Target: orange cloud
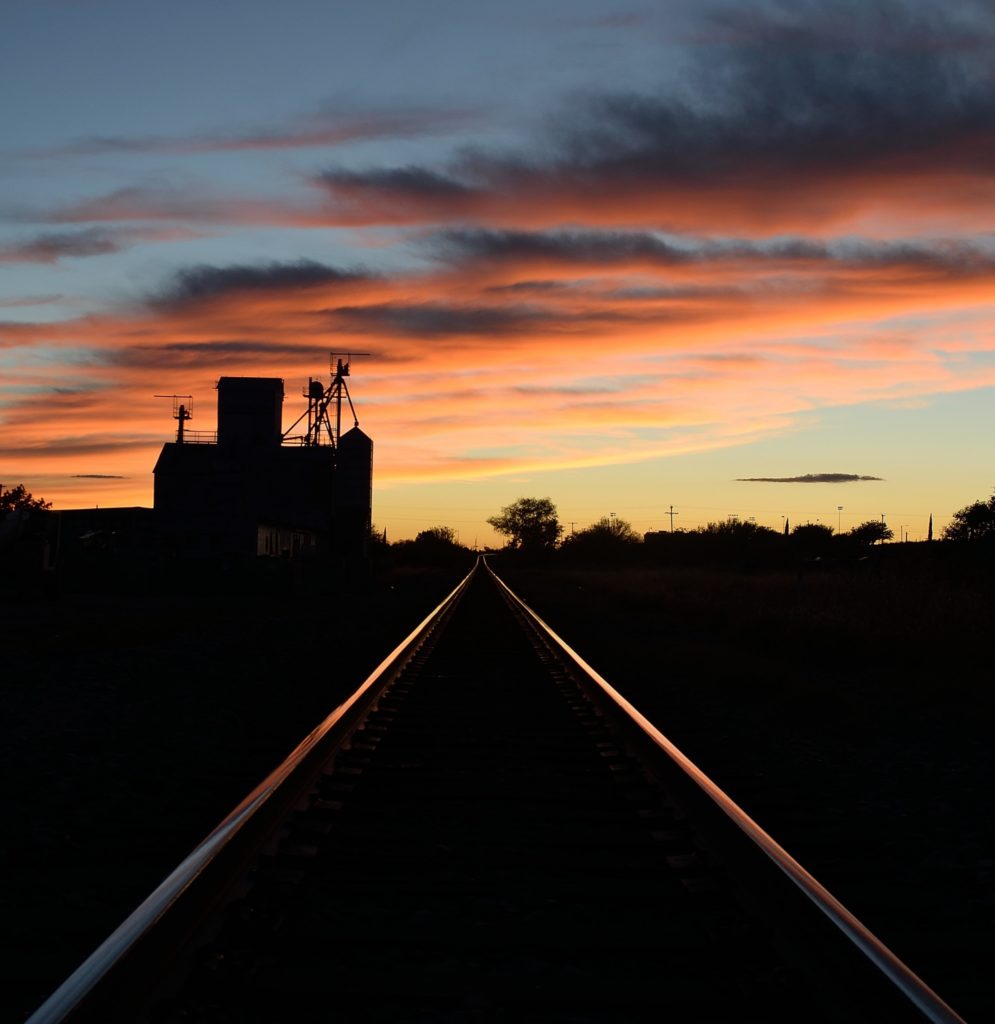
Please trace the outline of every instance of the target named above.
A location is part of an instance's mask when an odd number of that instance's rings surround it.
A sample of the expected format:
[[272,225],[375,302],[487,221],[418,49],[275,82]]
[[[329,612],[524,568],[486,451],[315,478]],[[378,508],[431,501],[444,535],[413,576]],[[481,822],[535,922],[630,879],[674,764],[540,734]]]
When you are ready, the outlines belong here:
[[[361,421],[377,442],[377,482],[478,478],[531,470],[613,464],[741,443],[787,429],[794,416],[825,407],[944,393],[995,384],[995,373],[973,357],[991,351],[991,295],[995,264],[982,249],[943,243],[817,245],[783,241],[765,248],[752,243],[674,239],[659,252],[647,237],[576,232],[569,236],[474,237],[473,245],[423,271],[389,275],[306,262],[189,268],[140,306],[47,324],[0,324],[3,358],[18,382],[1,390],[5,440],[1,454],[13,473],[41,466],[52,482],[46,495],[62,504],[87,490],[79,475],[127,476],[129,480],[92,482],[99,491],[149,502],[150,470],[159,446],[172,432],[168,405],[152,397],[157,393],[194,394],[195,428],[214,427],[213,383],[221,374],[276,375],[287,379],[286,425],[296,416],[305,379],[327,369],[328,350],[371,352],[355,360],[354,388]],[[968,346],[961,331],[935,329],[950,317],[971,317],[975,330]]]

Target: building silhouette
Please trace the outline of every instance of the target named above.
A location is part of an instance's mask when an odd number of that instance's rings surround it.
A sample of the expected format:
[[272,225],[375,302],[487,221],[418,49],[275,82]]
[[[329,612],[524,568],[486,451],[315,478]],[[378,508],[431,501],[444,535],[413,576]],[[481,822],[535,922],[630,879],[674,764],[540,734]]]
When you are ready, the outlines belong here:
[[154,467],[154,508],[159,536],[168,549],[184,555],[205,556],[217,555],[287,557],[322,555],[351,562],[364,558],[371,526],[373,442],[356,424],[346,432],[341,432],[342,398],[352,407],[345,381],[350,366],[340,360],[327,390],[317,381],[308,381],[307,433],[289,437],[281,427],[285,384],[281,378],[223,377],[217,383],[218,411],[216,435],[185,430],[189,412],[182,404],[173,411],[178,421],[177,440],[165,444]]

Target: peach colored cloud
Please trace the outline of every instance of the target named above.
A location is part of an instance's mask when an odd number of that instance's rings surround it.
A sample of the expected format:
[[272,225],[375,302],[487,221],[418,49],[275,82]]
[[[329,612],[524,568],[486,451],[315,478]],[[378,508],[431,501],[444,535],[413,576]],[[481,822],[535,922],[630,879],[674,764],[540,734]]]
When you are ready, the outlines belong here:
[[[500,227],[546,228],[581,223],[591,227],[640,228],[649,225],[668,231],[732,231],[762,237],[792,232],[806,232],[818,235],[862,230],[887,236],[919,229],[959,229],[969,224],[974,230],[991,231],[995,225],[995,186],[984,168],[995,146],[987,140],[979,154],[973,144],[960,147],[962,152],[936,152],[928,164],[908,165],[902,156],[849,172],[813,169],[800,178],[791,167],[779,173],[764,163],[736,167],[726,178],[710,181],[611,178],[609,170],[601,177],[565,169],[541,173],[510,170],[483,184],[443,178],[434,181],[418,169],[400,168],[393,172],[331,173],[316,181],[326,193],[326,203],[313,211],[315,225],[408,225],[473,222]],[[951,169],[945,160],[961,158],[964,167]]]
[[[826,237],[852,231],[885,238],[916,232],[995,231],[995,185],[984,168],[995,152],[995,143],[986,142],[981,153],[969,145],[958,155],[965,166],[951,169],[944,161],[953,154],[940,150],[928,166],[907,166],[904,156],[850,173],[814,169],[799,178],[791,168],[778,175],[765,166],[737,168],[727,179],[713,182],[597,179],[567,170],[522,176],[515,172],[486,185],[431,178],[432,172],[405,168],[363,175],[338,173],[313,179],[314,189],[292,196],[269,197],[231,194],[207,189],[198,194],[179,189],[130,186],[46,211],[33,211],[32,218],[54,224],[151,222],[200,225],[267,226],[291,228],[368,227],[406,227],[473,222],[498,228],[543,229],[580,224],[597,228],[641,229],[647,226],[673,232],[733,232],[763,238],[794,232]],[[405,184],[406,173],[421,182],[417,189]]]
[[[927,232],[990,232],[995,226],[995,186],[990,171],[995,153],[995,93],[987,54],[995,40],[995,14],[984,4],[927,5],[893,0],[845,4],[837,10],[806,0],[792,4],[723,5],[698,11],[685,47],[679,87],[599,88],[565,97],[513,145],[478,144],[413,163],[357,165],[355,160],[313,168],[292,182],[297,191],[277,196],[234,195],[222,185],[200,195],[175,187],[127,186],[32,215],[51,224],[149,221],[294,227],[479,225],[524,229],[576,226],[740,234],[765,239],[789,232],[810,237],[854,232],[881,237]],[[325,109],[275,128],[207,136],[88,139],[63,148],[65,152],[184,152],[284,148],[444,131],[473,122],[473,114],[443,108],[345,113]]]
[[575,224],[749,234],[766,237],[791,231],[808,234],[856,230],[886,232],[900,223],[904,233],[924,227],[988,231],[993,226],[993,185],[989,171],[995,148],[995,94],[985,53],[995,39],[995,16],[983,5],[938,7],[879,0],[827,14],[824,5],[806,2],[703,11],[696,17],[698,45],[686,51],[679,89],[595,91],[573,97],[548,117],[544,136],[504,150],[479,147],[433,163],[366,167],[329,166],[313,180],[327,195],[326,216],[351,224],[480,224],[537,228]]
[[[173,427],[168,403],[153,398],[156,393],[194,394],[194,428],[214,429],[214,382],[221,374],[274,375],[287,379],[286,425],[296,416],[305,378],[327,373],[328,350],[371,352],[354,360],[353,388],[362,425],[377,441],[377,482],[480,478],[532,470],[612,464],[739,444],[789,429],[793,418],[820,408],[947,393],[995,384],[995,370],[973,359],[992,350],[994,268],[983,259],[933,259],[898,248],[856,258],[738,253],[733,260],[717,253],[657,266],[643,255],[602,262],[591,276],[578,276],[575,260],[545,259],[541,268],[547,286],[523,301],[518,290],[494,290],[534,279],[536,261],[478,258],[404,275],[378,275],[305,263],[189,269],[142,306],[49,324],[0,324],[5,364],[18,385],[2,387],[5,473],[43,471],[51,482],[47,495],[62,504],[91,492],[149,502],[151,464]],[[975,329],[970,347],[957,329],[936,330],[948,317],[970,317]],[[125,475],[128,481],[81,481],[80,474]]]

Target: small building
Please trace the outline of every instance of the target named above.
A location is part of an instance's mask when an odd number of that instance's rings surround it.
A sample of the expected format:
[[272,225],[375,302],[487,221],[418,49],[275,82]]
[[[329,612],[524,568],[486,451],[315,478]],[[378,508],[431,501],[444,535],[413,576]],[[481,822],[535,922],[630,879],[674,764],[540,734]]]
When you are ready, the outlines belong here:
[[[182,554],[198,556],[227,555],[293,557],[322,554],[349,560],[364,556],[371,526],[373,441],[356,426],[341,434],[339,428],[348,366],[341,361],[327,390],[316,381],[308,382],[308,433],[286,437],[281,423],[285,384],[281,378],[223,377],[217,383],[218,413],[216,434],[195,433],[183,429],[188,413],[179,405],[177,439],[164,445],[154,468],[154,508],[159,533],[168,548]],[[327,411],[334,406],[335,426]]]

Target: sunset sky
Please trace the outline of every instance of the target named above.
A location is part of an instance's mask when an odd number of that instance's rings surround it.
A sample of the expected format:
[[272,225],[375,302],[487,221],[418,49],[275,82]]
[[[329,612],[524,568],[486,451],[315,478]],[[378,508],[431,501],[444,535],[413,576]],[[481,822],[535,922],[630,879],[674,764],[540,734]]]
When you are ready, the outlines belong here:
[[[0,424],[0,483],[21,483],[61,507],[151,504],[153,462],[175,429],[165,394],[193,394],[193,429],[213,430],[218,376],[283,376],[286,427],[302,412],[307,376],[328,376],[329,352],[356,352],[351,385],[362,428],[375,440],[374,522],[396,540],[437,524],[455,527],[465,543],[494,541],[485,519],[519,496],[551,497],[569,531],[614,512],[641,531],[666,528],[671,504],[680,528],[736,515],[780,528],[785,517],[847,528],[872,517],[914,537],[995,488],[995,9],[987,2],[597,2],[370,0],[362,5],[309,0],[0,0]],[[824,474],[871,478],[821,483]]]

